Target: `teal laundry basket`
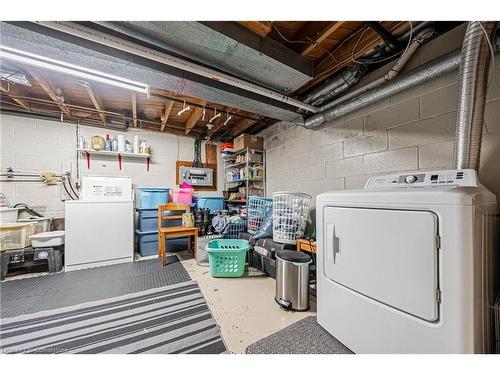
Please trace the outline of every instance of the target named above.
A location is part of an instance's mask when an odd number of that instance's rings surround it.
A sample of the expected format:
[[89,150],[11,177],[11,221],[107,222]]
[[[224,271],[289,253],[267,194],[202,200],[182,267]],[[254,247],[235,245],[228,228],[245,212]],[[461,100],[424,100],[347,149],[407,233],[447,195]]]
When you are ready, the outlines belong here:
[[246,256],[250,246],[248,240],[236,239],[216,239],[209,242],[205,249],[208,254],[209,258],[210,272],[213,277],[236,278],[241,277],[244,273],[245,270]]

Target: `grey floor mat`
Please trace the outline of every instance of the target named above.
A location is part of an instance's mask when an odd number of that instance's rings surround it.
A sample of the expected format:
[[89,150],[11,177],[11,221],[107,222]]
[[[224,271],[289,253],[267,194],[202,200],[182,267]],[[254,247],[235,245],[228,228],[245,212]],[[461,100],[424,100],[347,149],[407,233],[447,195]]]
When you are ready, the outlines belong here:
[[170,263],[163,268],[158,259],[154,259],[68,272],[64,272],[56,274],[8,281],[8,279],[0,284],[0,317],[4,318],[46,310],[52,309],[119,296],[129,293],[143,291],[148,289],[171,285],[191,280],[188,274],[176,256],[172,255],[168,257]]
[[247,347],[246,354],[352,354],[352,352],[317,323],[316,316],[310,316],[299,321]]

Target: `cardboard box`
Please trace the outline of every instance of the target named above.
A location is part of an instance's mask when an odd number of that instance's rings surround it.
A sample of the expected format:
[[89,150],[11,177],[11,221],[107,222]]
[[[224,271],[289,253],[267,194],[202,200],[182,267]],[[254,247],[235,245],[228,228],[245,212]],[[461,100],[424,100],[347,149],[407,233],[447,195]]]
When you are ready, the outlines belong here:
[[234,149],[236,151],[238,151],[247,147],[251,149],[262,150],[263,150],[263,137],[247,134],[243,134],[233,139]]

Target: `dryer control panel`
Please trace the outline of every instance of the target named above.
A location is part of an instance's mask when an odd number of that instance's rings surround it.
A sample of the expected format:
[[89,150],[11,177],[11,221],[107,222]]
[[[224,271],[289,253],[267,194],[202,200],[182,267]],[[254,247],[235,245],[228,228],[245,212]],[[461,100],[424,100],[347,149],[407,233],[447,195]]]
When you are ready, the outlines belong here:
[[371,177],[367,182],[364,189],[369,189],[393,187],[424,187],[447,186],[460,186],[473,187],[478,186],[476,170],[471,169],[465,169],[461,170],[446,170],[406,173],[393,175],[379,176]]

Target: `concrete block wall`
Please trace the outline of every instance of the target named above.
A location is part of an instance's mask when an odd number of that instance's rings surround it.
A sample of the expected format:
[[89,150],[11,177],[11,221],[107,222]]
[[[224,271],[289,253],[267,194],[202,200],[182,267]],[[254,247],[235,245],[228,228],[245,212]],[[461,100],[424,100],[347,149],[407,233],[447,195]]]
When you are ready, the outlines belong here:
[[[438,78],[389,98],[380,101],[323,126],[318,130],[309,130],[291,123],[280,122],[262,131],[267,152],[267,194],[281,190],[296,190],[310,193],[314,196],[325,191],[349,189],[362,189],[370,176],[418,170],[453,168],[453,144],[455,133],[458,87],[458,71]],[[483,184],[496,193],[500,203],[500,59],[497,53],[495,73],[488,89],[480,172],[480,178]],[[424,45],[410,61],[408,67],[412,69],[439,56],[439,52],[446,53],[460,47],[465,27],[460,27]],[[382,75],[389,67],[384,67],[366,76],[360,86]]]
[[[80,175],[123,176],[131,176],[134,188],[143,186],[154,187],[175,187],[176,160],[193,160],[194,146],[194,138],[130,128],[127,132],[121,132],[86,126],[80,126],[80,134],[89,140],[92,135],[99,134],[104,135],[109,132],[110,136],[122,134],[131,142],[136,134],[152,146],[152,155],[150,171],[146,171],[146,160],[122,158],[122,168],[120,172],[117,159],[102,156],[92,155],[89,170],[84,158],[76,152],[77,139],[76,132],[76,124],[0,114],[0,136],[1,140],[0,169],[11,167],[18,171],[39,173],[46,170],[58,173],[70,171],[75,182],[78,169]],[[25,182],[1,182],[0,192],[4,193],[12,204],[22,202],[33,206],[42,213],[52,217],[64,217],[64,200],[69,198],[60,184],[48,186],[43,183]],[[218,182],[218,192],[199,192],[204,195],[221,195],[224,174],[222,161],[219,159],[217,182]],[[204,147],[202,147],[202,160],[205,160]]]

